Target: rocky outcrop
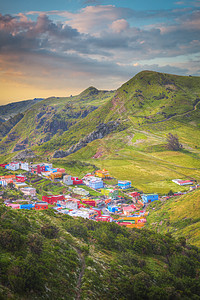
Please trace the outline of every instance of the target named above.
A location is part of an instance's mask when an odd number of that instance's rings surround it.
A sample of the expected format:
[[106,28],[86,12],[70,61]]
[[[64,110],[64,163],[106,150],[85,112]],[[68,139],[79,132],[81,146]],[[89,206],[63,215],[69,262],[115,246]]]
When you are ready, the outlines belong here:
[[95,130],[88,135],[86,136],[82,139],[76,144],[72,146],[66,151],[61,150],[55,151],[54,155],[52,156],[55,158],[60,158],[65,157],[79,150],[84,147],[89,143],[97,139],[101,139],[113,131],[118,127],[120,123],[116,121],[112,121],[107,123],[102,123],[97,126]]
[[26,138],[26,139],[21,142],[22,143],[17,143],[14,148],[13,151],[14,152],[26,149],[26,147],[28,143],[28,138]]
[[28,158],[35,158],[36,156],[33,151],[29,150],[24,150],[26,151],[23,151],[17,154],[13,159],[16,160],[26,160]]

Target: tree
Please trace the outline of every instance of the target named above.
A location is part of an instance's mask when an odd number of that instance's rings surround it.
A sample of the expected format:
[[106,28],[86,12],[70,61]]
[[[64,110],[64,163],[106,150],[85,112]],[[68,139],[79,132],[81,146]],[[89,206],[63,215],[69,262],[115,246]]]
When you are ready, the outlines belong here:
[[166,136],[167,140],[167,144],[166,145],[167,149],[174,151],[177,151],[181,149],[182,147],[182,146],[179,142],[179,140],[177,134],[173,135],[172,133],[168,133]]

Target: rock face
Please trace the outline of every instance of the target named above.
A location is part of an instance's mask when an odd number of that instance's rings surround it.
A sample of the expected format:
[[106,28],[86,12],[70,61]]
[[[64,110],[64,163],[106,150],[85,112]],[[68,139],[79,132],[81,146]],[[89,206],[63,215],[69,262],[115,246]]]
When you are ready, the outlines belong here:
[[23,151],[17,154],[14,158],[16,160],[25,160],[27,158],[32,158],[36,157],[36,156],[33,151],[29,150],[24,150],[26,151]]
[[54,155],[52,156],[55,158],[60,158],[65,157],[79,150],[84,147],[89,143],[97,139],[101,139],[113,131],[118,127],[120,123],[112,121],[107,123],[102,123],[97,126],[95,130],[88,135],[82,139],[76,144],[72,146],[66,151],[61,150],[55,151]]

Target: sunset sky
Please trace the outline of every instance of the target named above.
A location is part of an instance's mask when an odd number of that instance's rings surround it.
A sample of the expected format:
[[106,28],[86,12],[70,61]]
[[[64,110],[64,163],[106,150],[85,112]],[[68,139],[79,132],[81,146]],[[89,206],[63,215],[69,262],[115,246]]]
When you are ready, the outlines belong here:
[[89,86],[94,86],[99,89],[115,89],[142,70],[152,70],[180,75],[195,75],[200,76],[200,0],[189,1],[133,0],[128,1],[74,0],[39,1],[21,0],[7,0],[1,1],[0,9],[0,104],[39,97],[62,96],[68,96],[77,94]]

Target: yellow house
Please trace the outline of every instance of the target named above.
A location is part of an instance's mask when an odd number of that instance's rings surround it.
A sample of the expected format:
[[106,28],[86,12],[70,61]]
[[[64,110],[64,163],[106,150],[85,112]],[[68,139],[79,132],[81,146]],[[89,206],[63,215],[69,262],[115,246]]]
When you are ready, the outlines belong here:
[[110,177],[110,176],[109,172],[105,169],[101,170],[97,170],[95,173],[95,175],[101,178],[106,178]]

